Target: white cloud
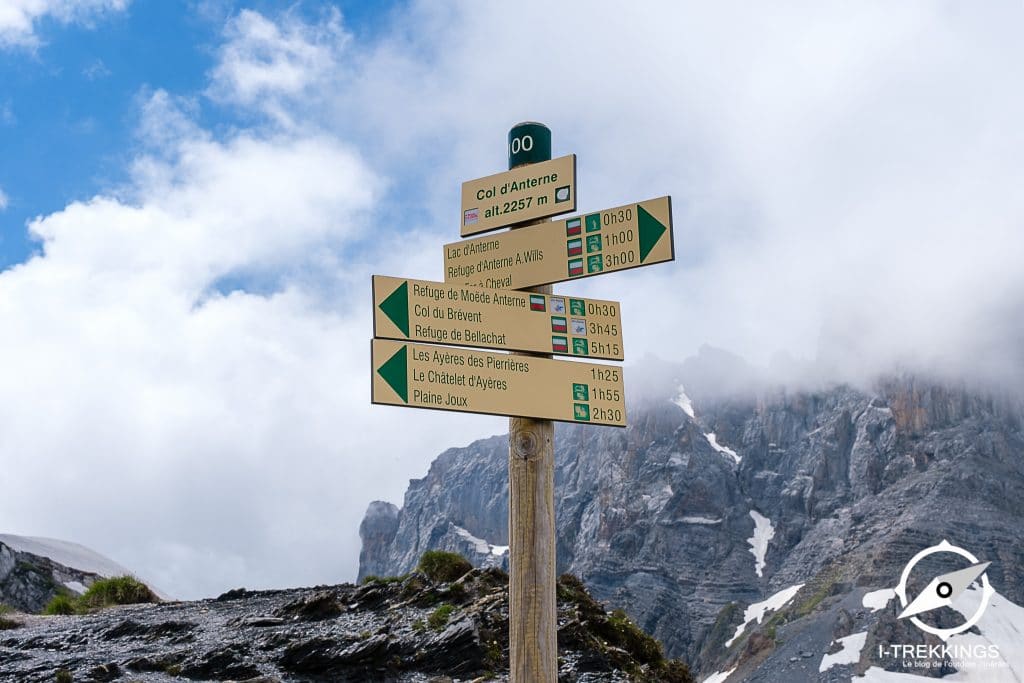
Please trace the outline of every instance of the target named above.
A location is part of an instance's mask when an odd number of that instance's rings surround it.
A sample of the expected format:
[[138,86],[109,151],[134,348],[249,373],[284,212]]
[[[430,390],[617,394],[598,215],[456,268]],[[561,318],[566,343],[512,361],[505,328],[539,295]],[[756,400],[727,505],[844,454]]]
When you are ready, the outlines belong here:
[[[217,142],[195,127],[190,134],[172,99],[158,91],[146,106],[150,117],[178,122],[183,135],[159,157],[145,156],[135,162],[132,185],[120,196],[102,195],[31,222],[31,233],[43,241],[43,254],[0,275],[0,352],[10,359],[0,380],[0,443],[11,491],[0,502],[6,529],[74,539],[105,551],[177,596],[210,595],[235,585],[264,586],[325,582],[355,575],[358,521],[371,495],[400,496],[399,481],[381,488],[391,473],[422,470],[464,417],[430,418],[449,433],[424,436],[427,418],[368,406],[369,262],[399,266],[368,246],[367,261],[338,267],[330,255],[370,234],[368,212],[384,187],[358,154],[332,137],[276,137],[247,131]],[[222,292],[225,278],[271,282],[270,293]],[[413,234],[407,247],[425,253]],[[393,430],[394,420],[403,420],[408,430]]]
[[0,187],[0,212],[6,209],[9,203],[9,199],[5,192]]
[[87,23],[106,13],[126,10],[130,0],[5,0],[0,5],[0,48],[16,46],[25,47],[35,47],[39,41],[36,31],[37,25],[40,21],[49,18],[65,24],[74,23]]
[[340,12],[333,9],[321,23],[311,24],[287,14],[277,23],[252,10],[244,10],[228,21],[224,32],[225,42],[220,48],[218,63],[212,72],[208,94],[216,100],[262,109],[283,124],[292,122],[287,106],[294,105],[294,99],[306,93],[312,84],[322,80],[339,68],[338,56],[350,38],[342,29]]

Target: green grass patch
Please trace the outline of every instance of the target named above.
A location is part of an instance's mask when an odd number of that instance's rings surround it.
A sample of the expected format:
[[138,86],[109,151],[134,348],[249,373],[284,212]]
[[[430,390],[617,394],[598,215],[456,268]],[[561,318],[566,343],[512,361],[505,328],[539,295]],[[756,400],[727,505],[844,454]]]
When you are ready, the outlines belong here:
[[76,614],[80,611],[77,600],[65,594],[61,593],[50,600],[41,612],[45,615],[69,615]]
[[800,617],[806,616],[815,610],[822,601],[832,593],[834,581],[827,581],[820,586],[811,596],[797,607],[796,614]]
[[[677,660],[666,660],[661,643],[646,633],[619,608],[607,614],[603,605],[593,599],[580,579],[570,574],[564,574],[558,578],[557,595],[560,602],[572,604],[573,620],[579,627],[564,632],[583,649],[595,647],[608,657],[609,662],[626,670],[631,680],[637,683],[695,683],[692,675],[684,662]],[[725,623],[731,617],[728,615],[720,619]]]
[[120,605],[160,602],[158,598],[147,586],[131,576],[121,576],[112,578],[98,580],[89,587],[79,600],[85,608],[99,608]]
[[704,645],[705,650],[710,650],[717,647],[725,648],[725,643],[729,641],[735,631],[737,621],[742,621],[743,609],[735,602],[728,602],[719,612]]
[[455,609],[453,605],[445,603],[436,608],[428,617],[427,623],[430,628],[436,631],[440,631],[448,622],[451,615]]
[[60,592],[44,607],[43,615],[60,615],[83,614],[91,610],[121,605],[159,602],[159,598],[144,584],[129,575],[98,580],[91,585],[82,596],[74,597],[64,592]]
[[0,630],[8,630],[20,627],[21,624],[5,617],[7,615],[13,613],[15,610],[8,605],[0,603]]
[[440,550],[431,550],[423,554],[417,568],[434,582],[449,582],[457,580],[473,569],[472,564],[459,554]]
[[406,579],[408,575],[382,577],[374,575],[367,575],[360,581],[360,585],[370,584],[369,583],[385,584],[401,583]]
[[608,616],[608,625],[614,630],[619,638],[615,639],[641,663],[658,663],[664,660],[663,650],[659,642],[639,628],[621,609],[616,609]]

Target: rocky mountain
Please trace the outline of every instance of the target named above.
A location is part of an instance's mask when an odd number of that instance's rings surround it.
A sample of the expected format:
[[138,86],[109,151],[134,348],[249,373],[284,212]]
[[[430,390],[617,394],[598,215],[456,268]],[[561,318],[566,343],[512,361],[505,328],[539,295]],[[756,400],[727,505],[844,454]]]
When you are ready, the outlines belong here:
[[[159,682],[187,680],[262,683],[375,683],[450,683],[473,680],[507,681],[508,660],[507,575],[498,568],[469,571],[450,581],[416,572],[397,580],[300,589],[253,592],[238,589],[211,600],[114,607],[83,616],[8,615],[0,621],[0,682],[105,681]],[[665,660],[657,643],[618,613],[609,614],[589,596],[576,578],[559,579],[559,679],[565,683],[611,683],[633,681],[692,683],[684,663]]]
[[0,534],[0,603],[29,612],[38,612],[60,591],[80,595],[98,579],[131,574],[128,569],[90,549],[78,544],[54,539]]
[[[686,658],[698,673],[716,682],[849,680],[856,673],[903,670],[933,677],[956,666],[909,666],[869,645],[890,642],[935,643],[939,640],[896,619],[898,600],[888,600],[905,564],[920,550],[947,540],[992,563],[986,572],[1007,615],[1024,602],[1024,409],[1018,399],[912,375],[882,377],[866,388],[842,384],[792,390],[772,386],[738,359],[708,348],[679,366],[649,359],[628,373],[628,429],[559,424],[556,428],[556,493],[559,570],[578,574],[598,599],[623,608],[646,630],[656,635],[671,655]],[[374,502],[362,526],[361,573],[394,574],[406,571],[427,548],[457,549],[481,565],[501,563],[507,539],[507,436],[497,436],[441,453],[424,478],[411,481],[401,508]],[[829,660],[848,642],[861,645],[855,651]],[[991,624],[994,635],[1011,626]],[[1024,681],[1024,661],[1016,674]]]

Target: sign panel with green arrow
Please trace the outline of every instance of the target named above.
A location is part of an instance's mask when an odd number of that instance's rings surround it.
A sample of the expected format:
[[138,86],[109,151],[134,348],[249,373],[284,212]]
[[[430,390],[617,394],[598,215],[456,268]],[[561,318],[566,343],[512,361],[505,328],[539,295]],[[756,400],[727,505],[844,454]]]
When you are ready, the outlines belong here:
[[519,289],[570,280],[674,260],[674,250],[670,197],[662,197],[601,211],[445,245],[445,281],[501,289]]
[[507,290],[495,290],[470,286],[374,275],[372,279],[374,310],[374,337],[485,348],[570,355],[613,360],[624,360],[619,302]]
[[380,339],[372,339],[372,403],[380,404],[521,417],[624,427],[626,420],[622,369],[614,366],[584,362],[568,361]]

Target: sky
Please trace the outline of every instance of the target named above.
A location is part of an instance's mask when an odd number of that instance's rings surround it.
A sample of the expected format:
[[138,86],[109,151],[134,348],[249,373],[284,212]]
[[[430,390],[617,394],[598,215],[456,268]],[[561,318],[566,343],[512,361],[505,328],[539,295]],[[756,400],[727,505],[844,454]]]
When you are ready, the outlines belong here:
[[0,0],[0,532],[74,540],[105,553],[178,598],[212,596],[229,589],[309,585],[355,579],[361,515],[374,498],[400,503],[409,478],[421,477],[438,452],[507,429],[502,418],[373,406],[369,404],[370,274],[442,279],[442,244],[458,239],[460,184],[505,169],[506,131],[519,120],[539,120],[552,127],[554,156],[577,153],[580,212],[671,194],[677,261],[561,286],[563,291],[622,301],[627,367],[649,353],[679,362],[709,343],[778,373],[857,382],[896,368],[1017,387],[1024,378],[1024,89],[1024,4],[1013,2],[816,2],[484,3],[444,0],[374,3],[111,0]]

